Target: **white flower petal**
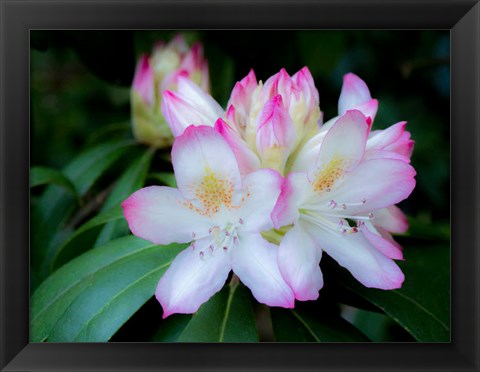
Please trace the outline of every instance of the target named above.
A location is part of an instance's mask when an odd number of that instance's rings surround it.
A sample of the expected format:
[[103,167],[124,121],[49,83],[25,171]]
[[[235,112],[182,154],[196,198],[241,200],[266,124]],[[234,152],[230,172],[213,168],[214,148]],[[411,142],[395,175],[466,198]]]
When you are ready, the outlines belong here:
[[136,235],[142,238],[158,244],[168,244],[173,242],[184,243],[192,241],[192,232],[200,237],[206,235],[211,224],[208,219],[189,209],[185,204],[185,200],[179,191],[170,187],[156,186],[149,186],[141,189],[132,194],[129,198],[122,203],[123,211],[129,225],[130,230]]
[[271,169],[261,169],[248,175],[243,178],[243,186],[246,192],[242,206],[238,211],[239,216],[243,222],[242,230],[249,231],[259,232],[273,228],[273,223],[271,218],[271,214],[280,193],[281,185],[283,180],[279,173]]
[[316,243],[307,233],[302,226],[300,220],[293,228],[288,231],[282,240],[279,249],[279,256],[278,260],[280,270],[285,280],[293,290],[296,299],[304,301],[317,299],[319,295],[319,291],[323,286],[323,277],[319,265],[321,257],[321,250]]
[[239,245],[232,250],[232,260],[233,270],[243,283],[251,290],[254,297],[260,302],[272,306],[277,306],[289,308],[294,308],[294,294],[283,278],[279,270],[277,261],[278,255],[278,247],[268,242],[262,238],[260,234],[243,234],[239,239]]
[[342,266],[348,269],[353,276],[364,285],[368,287],[384,289],[393,289],[400,288],[404,280],[404,276],[402,272],[392,259],[388,258],[378,250],[372,246],[366,238],[360,233],[343,234],[326,228],[321,228],[310,224],[306,226],[308,232],[320,246],[325,251]]
[[195,242],[195,250],[190,246],[179,254],[176,257],[169,268],[160,280],[156,290],[156,297],[162,306],[163,310],[163,318],[175,313],[182,313],[187,314],[196,312],[200,306],[223,287],[231,269],[231,257],[229,252],[218,249],[211,253],[209,247],[214,241],[206,238]]

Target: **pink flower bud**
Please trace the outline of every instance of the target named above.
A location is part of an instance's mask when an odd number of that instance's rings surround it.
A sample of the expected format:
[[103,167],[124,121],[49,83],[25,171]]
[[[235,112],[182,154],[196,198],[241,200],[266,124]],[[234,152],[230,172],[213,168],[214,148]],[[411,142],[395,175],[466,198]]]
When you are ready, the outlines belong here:
[[137,64],[134,77],[133,86],[133,90],[137,92],[147,105],[153,105],[155,100],[154,91],[154,78],[153,71],[150,65],[148,55],[143,54],[140,58]]
[[266,103],[259,116],[257,122],[256,144],[262,158],[262,165],[271,167],[275,169],[282,169],[295,144],[296,138],[295,128],[289,114],[283,104],[282,96],[279,93]]
[[196,83],[204,90],[208,91],[209,85],[208,65],[203,55],[203,46],[197,42],[190,49],[182,34],[177,35],[167,44],[162,41],[156,43],[150,56],[142,55],[138,62],[132,86],[132,121],[134,135],[138,141],[158,147],[168,146],[173,142],[173,137],[166,123],[161,111],[163,92],[167,90],[176,91],[180,79],[189,79]]

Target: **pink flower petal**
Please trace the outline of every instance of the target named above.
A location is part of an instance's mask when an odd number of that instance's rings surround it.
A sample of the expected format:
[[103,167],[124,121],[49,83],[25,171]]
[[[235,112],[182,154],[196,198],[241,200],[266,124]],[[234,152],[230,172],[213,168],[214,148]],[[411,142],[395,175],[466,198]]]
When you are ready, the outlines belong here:
[[362,159],[364,154],[367,137],[369,129],[365,116],[359,110],[351,110],[340,117],[327,133],[319,149],[319,155],[315,167],[309,172],[309,178],[312,182],[321,174],[332,167],[331,172],[337,171],[342,174],[355,168]]
[[256,142],[258,150],[262,155],[267,149],[276,148],[280,148],[284,149],[286,157],[290,152],[295,144],[296,136],[294,125],[283,103],[281,95],[276,95],[265,104],[258,117],[256,125],[257,129]]
[[358,214],[367,213],[396,204],[408,197],[415,187],[415,181],[414,177],[416,173],[413,167],[401,160],[389,159],[375,159],[364,161],[351,172],[346,175],[338,186],[326,197],[340,204],[346,204],[345,214]]
[[299,222],[286,233],[280,244],[278,261],[280,270],[284,278],[295,294],[295,298],[302,301],[311,300],[316,300],[319,295],[319,291],[323,286],[323,277],[319,265],[321,257],[321,251],[315,242],[306,232]]
[[370,243],[361,233],[343,234],[335,232],[329,229],[323,229],[307,223],[307,230],[324,251],[325,251],[342,266],[349,270],[352,275],[365,286],[370,288],[389,289],[393,289],[400,288],[404,280],[404,276],[402,272],[392,259],[388,258],[373,246]]
[[352,73],[349,73],[344,76],[342,89],[338,104],[338,111],[339,115],[343,115],[347,110],[357,109],[363,112],[365,116],[370,117],[373,122],[378,108],[378,101],[373,99],[372,98],[369,90],[365,82],[356,75]]
[[200,112],[206,117],[210,118],[209,122],[208,124],[212,126],[218,118],[223,117],[224,111],[218,103],[214,99],[191,80],[182,76],[178,77],[178,86],[177,91],[179,96],[192,105],[196,110]]
[[[198,198],[199,187],[210,188],[207,190],[202,190],[213,197],[215,193],[221,189],[226,193],[234,192],[236,190],[240,190],[242,186],[238,166],[233,152],[223,137],[214,128],[206,126],[191,126],[186,129],[184,133],[175,140],[172,149],[172,162],[174,169],[178,187],[182,193],[187,199]],[[206,185],[205,177],[210,177]]]
[[372,149],[374,150],[367,150],[365,153],[364,160],[381,159],[394,159],[404,161],[402,162],[410,163],[410,158],[396,152],[384,150],[378,150]]
[[247,114],[250,110],[251,105],[252,95],[254,91],[258,86],[255,74],[252,68],[249,72],[247,76],[240,81],[235,84],[228,102],[227,107],[232,105],[236,107],[236,109],[241,116],[245,119]]
[[191,210],[185,206],[185,200],[178,190],[172,188],[160,186],[150,186],[138,190],[122,203],[123,212],[126,219],[133,234],[142,238],[158,244],[168,244],[173,242],[184,243],[192,241],[192,232],[199,236],[206,235],[211,224],[207,219]]
[[190,246],[179,254],[176,257],[169,268],[160,280],[156,290],[156,297],[162,306],[163,310],[163,318],[175,313],[180,313],[187,314],[196,312],[201,305],[207,301],[217,292],[223,287],[231,269],[231,254],[222,250],[216,250],[212,253],[208,247],[213,243],[207,238],[195,242],[195,249]]
[[407,123],[404,121],[395,124],[389,127],[384,130],[380,130],[373,132],[371,136],[368,139],[366,149],[384,149],[385,147],[394,143],[399,139],[405,131],[405,127]]
[[192,73],[196,70],[200,70],[202,68],[203,58],[203,46],[199,43],[195,43],[186,54],[179,67],[180,69],[184,69]]
[[260,162],[258,157],[250,148],[243,139],[239,136],[237,132],[229,126],[226,122],[219,118],[215,124],[215,128],[226,140],[233,151],[237,160],[239,168],[241,174],[247,174],[260,168]]
[[399,246],[394,244],[390,241],[384,238],[375,228],[370,222],[366,222],[364,226],[361,229],[362,234],[365,236],[372,246],[373,246],[381,252],[387,257],[393,259],[399,260],[403,259],[403,253]]
[[261,169],[247,175],[243,179],[243,186],[246,193],[242,206],[238,210],[239,216],[243,222],[242,231],[259,232],[273,228],[273,223],[270,216],[279,196],[282,182],[283,180],[279,173],[271,169]]
[[215,119],[206,115],[201,111],[198,110],[188,102],[175,93],[167,90],[163,94],[161,109],[162,113],[174,136],[176,137],[182,134],[187,127],[191,125],[213,125]]
[[281,95],[285,106],[289,108],[293,92],[297,89],[293,87],[293,83],[292,79],[288,74],[285,69],[281,68],[280,72],[270,77],[265,83],[263,87],[262,92],[263,101],[265,102],[273,97],[277,95]]
[[299,209],[303,203],[309,199],[313,195],[313,191],[309,181],[308,182],[307,174],[303,172],[296,172],[294,173],[290,173],[284,180],[281,186],[281,192],[271,215],[275,228],[279,229],[280,227],[292,224],[299,218]]
[[150,66],[149,59],[148,55],[143,54],[140,58],[137,64],[134,76],[133,84],[133,88],[142,98],[148,105],[153,105],[155,100],[154,91],[155,91],[154,84],[154,73],[152,67]]
[[385,150],[395,152],[410,158],[412,154],[415,142],[415,141],[411,140],[410,137],[410,133],[406,131],[405,131],[398,140],[391,144],[387,146],[386,146]]
[[294,294],[283,278],[279,270],[277,261],[278,253],[278,247],[268,242],[262,238],[260,234],[245,234],[239,237],[239,246],[232,250],[232,255],[233,271],[246,286],[251,290],[254,297],[260,302],[272,306],[278,306],[288,308],[294,308]]
[[389,232],[396,233],[405,233],[408,229],[408,222],[407,218],[403,212],[397,206],[393,205],[387,208],[381,209],[374,211],[374,215],[375,217],[374,222],[375,226],[383,229]]
[[296,86],[302,92],[303,98],[309,106],[311,108],[319,106],[319,95],[318,91],[315,86],[314,80],[308,68],[309,67],[304,67],[291,77]]

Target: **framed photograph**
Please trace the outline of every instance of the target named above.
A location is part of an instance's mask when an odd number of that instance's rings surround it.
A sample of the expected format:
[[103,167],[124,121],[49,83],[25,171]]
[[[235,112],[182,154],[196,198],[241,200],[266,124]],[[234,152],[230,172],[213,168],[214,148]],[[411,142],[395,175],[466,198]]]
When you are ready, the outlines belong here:
[[476,1],[380,2],[223,2],[119,2],[115,1],[1,2],[1,67],[1,243],[1,370],[33,370],[426,370],[478,370],[478,266],[479,128],[479,5]]

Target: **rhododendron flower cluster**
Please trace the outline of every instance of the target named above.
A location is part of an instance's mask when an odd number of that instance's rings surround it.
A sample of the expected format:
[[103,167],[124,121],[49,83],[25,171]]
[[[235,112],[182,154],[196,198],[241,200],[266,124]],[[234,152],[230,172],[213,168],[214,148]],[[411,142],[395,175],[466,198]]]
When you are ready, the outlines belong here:
[[234,86],[225,111],[201,86],[184,76],[178,76],[175,89],[165,89],[161,105],[162,113],[176,139],[172,149],[172,160],[178,189],[154,185],[137,191],[123,203],[124,213],[133,234],[159,244],[189,243],[188,247],[178,255],[158,284],[156,295],[163,308],[165,317],[173,313],[193,313],[225,284],[231,271],[247,286],[258,301],[270,306],[293,307],[296,300],[316,300],[324,283],[319,264],[324,251],[366,286],[386,290],[400,288],[405,277],[394,260],[403,259],[402,249],[390,234],[405,232],[408,226],[405,217],[396,204],[407,198],[415,187],[415,171],[410,164],[413,143],[403,121],[383,130],[371,130],[378,106],[364,81],[352,73],[345,75],[338,105],[338,115],[323,124],[318,92],[308,68],[304,67],[292,76],[283,69],[263,83],[257,80],[253,70]]
[[210,83],[208,65],[203,56],[203,46],[199,43],[195,43],[190,49],[182,34],[177,34],[167,45],[162,41],[157,42],[150,56],[146,54],[141,55],[137,63],[131,91],[132,119],[134,137],[140,142],[157,147],[163,147],[171,145],[173,138],[171,132],[164,119],[160,109],[163,91],[168,90],[176,90],[179,76],[190,80],[201,86],[204,91],[208,92]]

